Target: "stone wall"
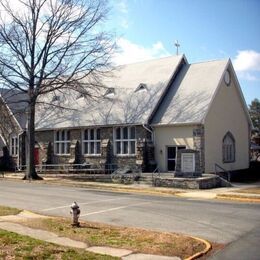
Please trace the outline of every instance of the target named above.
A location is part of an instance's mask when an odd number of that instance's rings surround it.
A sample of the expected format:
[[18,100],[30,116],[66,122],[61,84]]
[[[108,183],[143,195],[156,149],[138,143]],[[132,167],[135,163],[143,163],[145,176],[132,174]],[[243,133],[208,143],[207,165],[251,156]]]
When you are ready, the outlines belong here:
[[193,136],[194,150],[196,150],[200,152],[200,167],[202,172],[205,172],[205,139],[204,126],[202,125],[197,125],[193,130]]
[[210,174],[199,178],[156,178],[154,182],[157,187],[179,188],[182,189],[208,189],[220,187],[231,187],[230,183],[226,182],[218,176]]
[[[202,174],[201,166],[200,151],[195,150],[191,149],[182,149],[177,152],[176,168],[175,177],[200,177]],[[190,172],[182,172],[182,154],[189,154],[194,155],[194,171]]]
[[[101,136],[101,155],[88,155],[82,154],[81,135],[83,129],[70,129],[70,155],[55,155],[54,152],[51,154],[52,158],[51,163],[57,164],[72,163],[89,163],[98,167],[104,168],[106,169],[112,165],[114,168],[126,166],[135,167],[140,167],[143,171],[146,170],[153,169],[154,161],[154,148],[152,143],[150,139],[150,133],[141,126],[136,126],[136,155],[114,155],[113,150],[113,127],[105,127],[101,128],[100,136]],[[42,163],[47,163],[50,159],[48,161],[48,146],[50,150],[54,151],[53,150],[54,142],[54,133],[53,129],[48,131],[37,131],[35,138],[40,147],[40,159]],[[50,146],[53,148],[51,150]]]

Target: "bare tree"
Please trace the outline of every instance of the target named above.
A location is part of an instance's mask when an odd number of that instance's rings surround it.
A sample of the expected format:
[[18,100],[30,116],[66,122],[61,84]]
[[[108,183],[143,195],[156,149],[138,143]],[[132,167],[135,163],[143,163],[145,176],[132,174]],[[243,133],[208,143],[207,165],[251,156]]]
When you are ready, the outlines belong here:
[[[28,107],[27,111],[28,119],[28,164],[26,178],[38,179],[39,177],[35,171],[34,158],[35,130],[35,108],[40,96],[53,92],[69,88],[81,92],[91,90],[89,93],[96,91],[102,86],[99,81],[99,76],[109,70],[110,66],[110,61],[114,45],[111,40],[111,35],[102,30],[102,22],[104,22],[108,11],[106,0],[17,0],[13,1],[5,0],[0,0],[0,77],[2,82],[6,87],[15,89],[27,94],[28,100]],[[80,83],[84,80],[84,84]]]

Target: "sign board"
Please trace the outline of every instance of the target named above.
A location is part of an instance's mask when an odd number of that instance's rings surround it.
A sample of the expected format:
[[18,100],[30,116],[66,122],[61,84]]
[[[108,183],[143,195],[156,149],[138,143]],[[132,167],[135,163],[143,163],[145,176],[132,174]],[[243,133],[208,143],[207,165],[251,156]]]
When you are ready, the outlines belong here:
[[195,172],[195,154],[193,153],[182,153],[181,156],[181,171],[184,172]]

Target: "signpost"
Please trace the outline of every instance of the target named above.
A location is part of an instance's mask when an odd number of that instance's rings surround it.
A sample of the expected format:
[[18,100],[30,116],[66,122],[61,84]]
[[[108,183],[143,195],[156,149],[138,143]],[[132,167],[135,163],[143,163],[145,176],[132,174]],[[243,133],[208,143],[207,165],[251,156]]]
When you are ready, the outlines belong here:
[[182,153],[181,156],[181,171],[185,173],[187,173],[194,172],[195,170],[195,154],[191,153]]

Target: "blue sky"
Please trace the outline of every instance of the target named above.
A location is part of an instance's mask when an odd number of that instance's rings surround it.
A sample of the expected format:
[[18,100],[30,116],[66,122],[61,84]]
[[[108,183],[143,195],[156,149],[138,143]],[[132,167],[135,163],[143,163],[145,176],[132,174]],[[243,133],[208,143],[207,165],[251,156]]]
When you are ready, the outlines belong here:
[[111,9],[108,22],[107,21],[108,28],[113,30],[117,36],[117,42],[121,52],[115,58],[116,64],[128,63],[176,54],[176,50],[174,43],[177,39],[181,46],[179,52],[184,53],[190,63],[216,59],[231,58],[247,103],[250,103],[253,98],[260,98],[260,0],[174,0],[110,0],[110,5]]

